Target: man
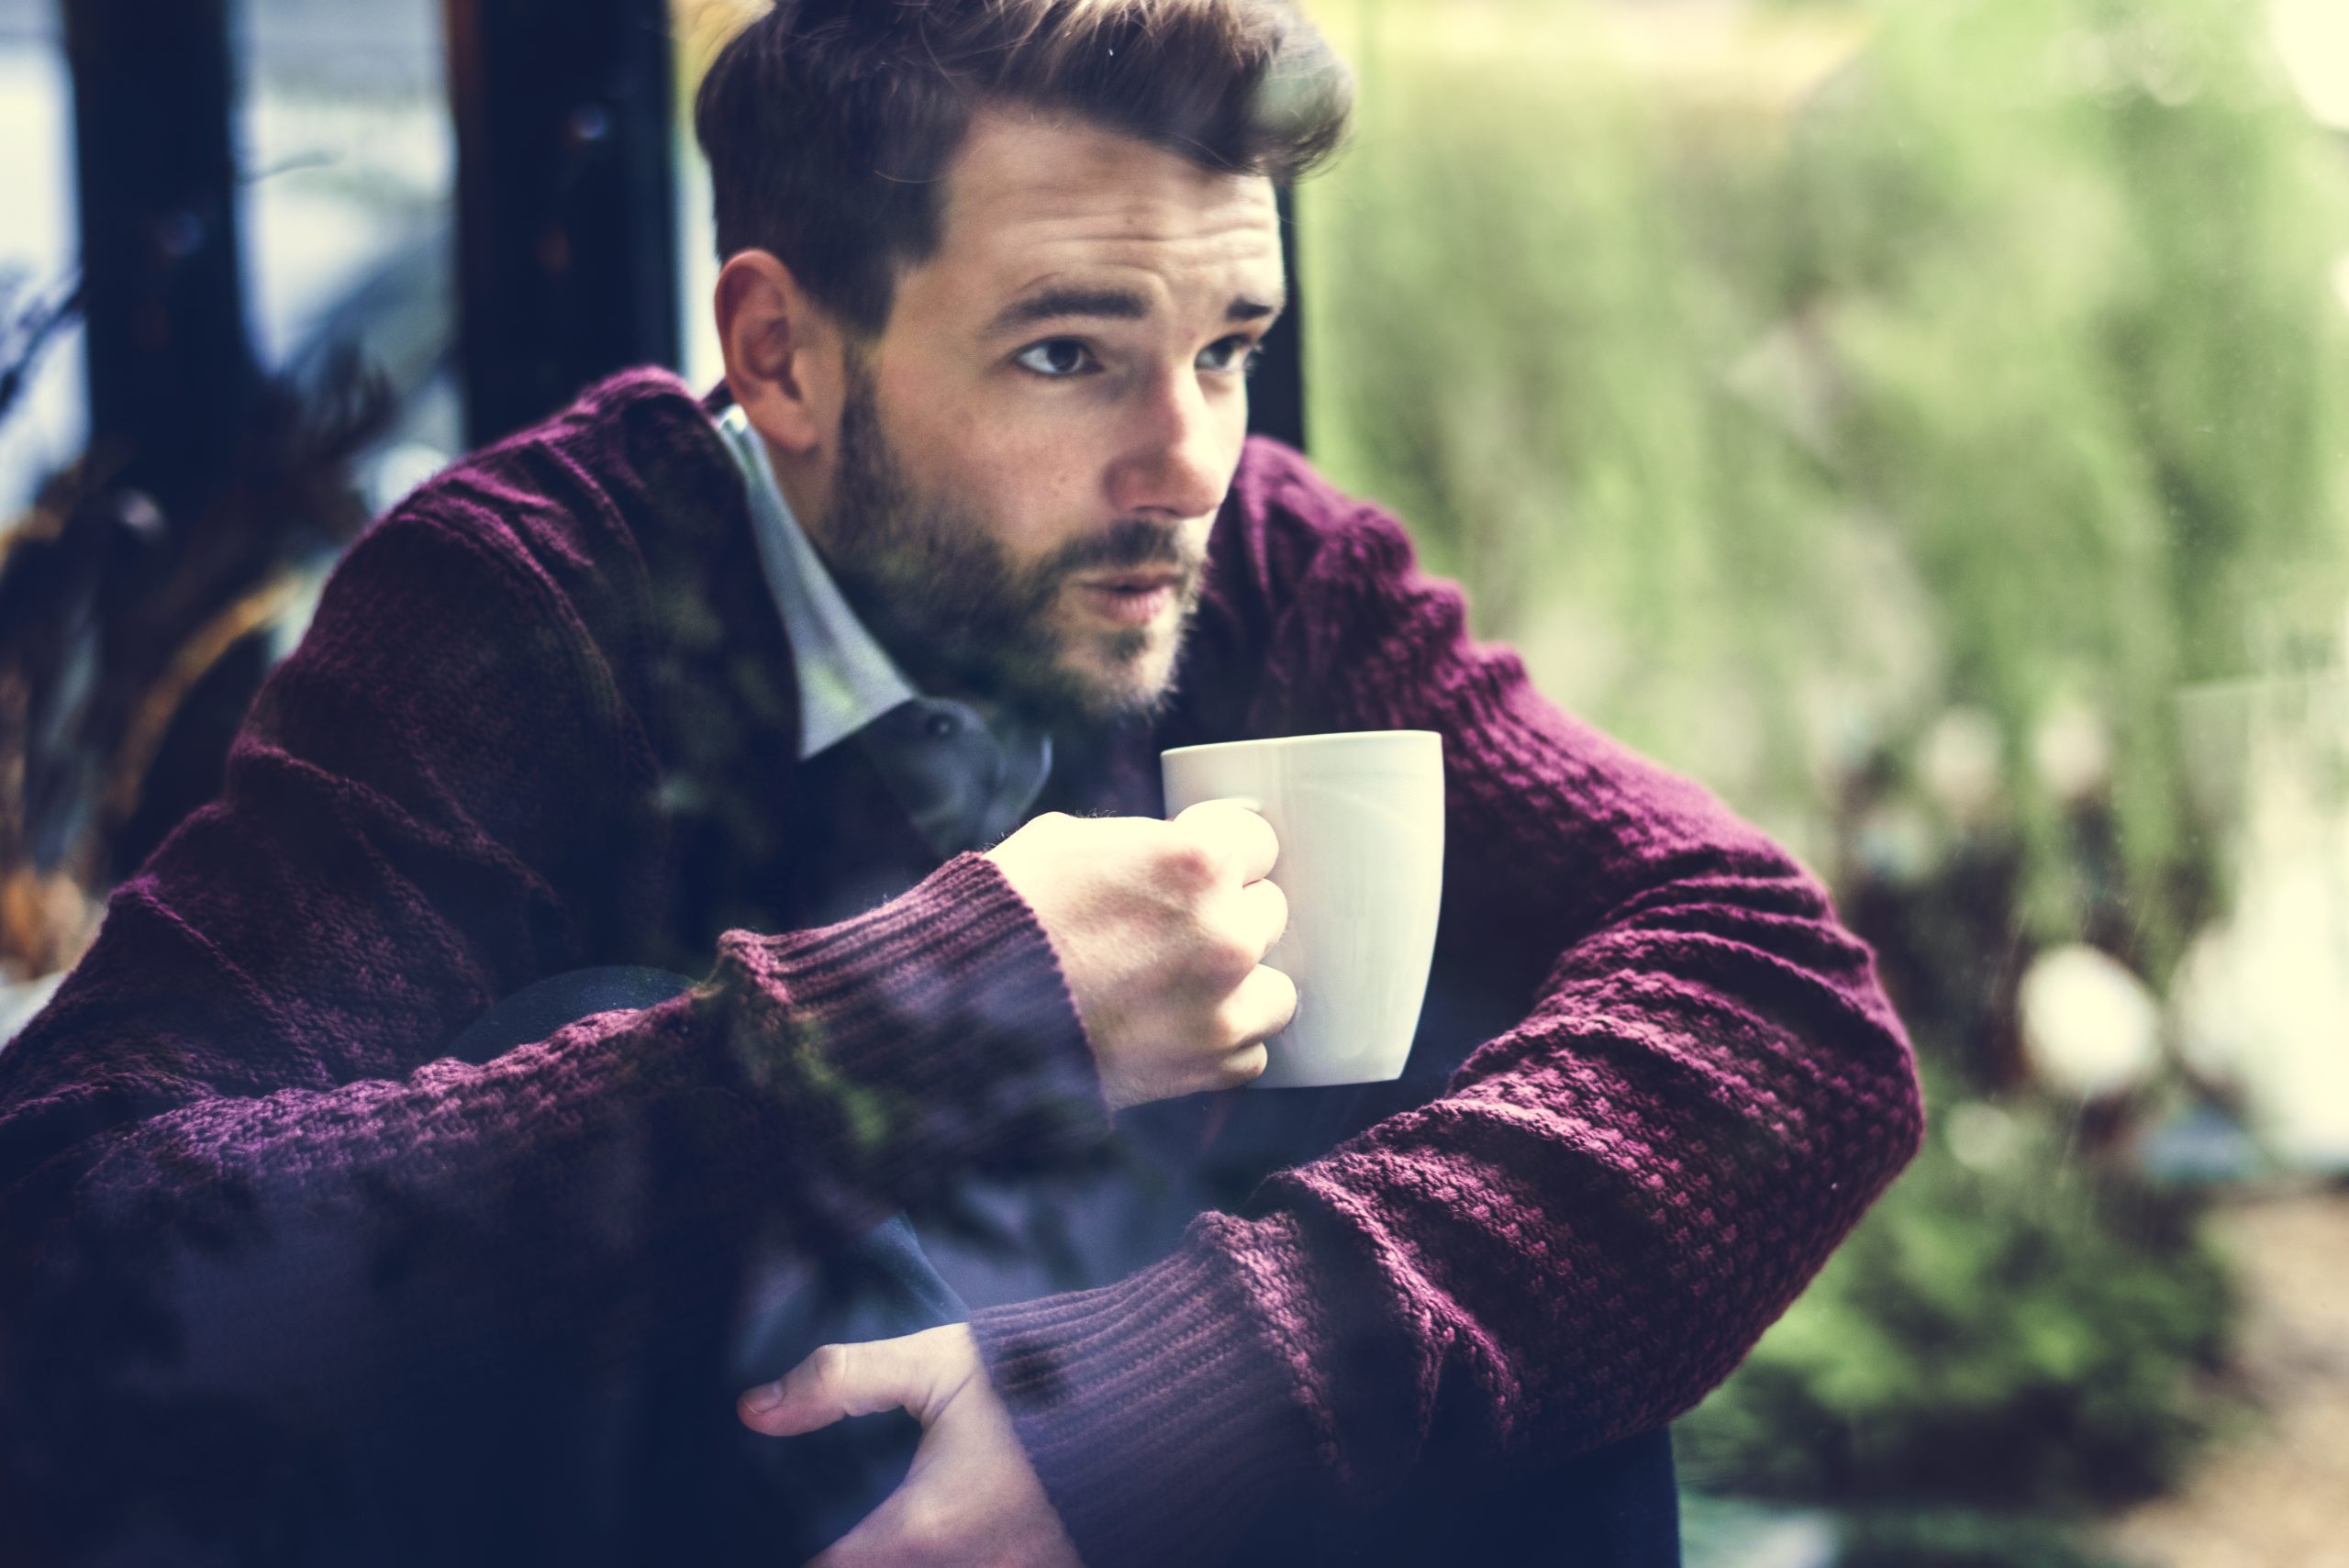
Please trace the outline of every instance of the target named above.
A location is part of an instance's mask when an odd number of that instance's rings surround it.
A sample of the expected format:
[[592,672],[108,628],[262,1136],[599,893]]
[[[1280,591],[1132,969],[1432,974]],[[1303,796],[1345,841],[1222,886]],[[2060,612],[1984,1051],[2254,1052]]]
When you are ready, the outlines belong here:
[[[926,1427],[910,1475],[828,1555],[832,1563],[1477,1560],[1531,1548],[1609,1562],[1610,1489],[1658,1473],[1607,1468],[1724,1376],[1914,1150],[1921,1121],[1910,1057],[1869,966],[1810,877],[1714,802],[1550,708],[1509,653],[1468,640],[1457,592],[1417,574],[1401,529],[1272,443],[1244,440],[1246,362],[1285,299],[1272,194],[1340,139],[1344,78],[1293,10],[1272,0],[805,0],[753,24],[712,67],[696,115],[717,183],[725,393],[699,402],[661,372],[628,374],[418,490],[356,545],[238,741],[224,790],[117,894],[97,945],[0,1065],[0,1540],[28,1560],[229,1542],[236,1559],[696,1558],[796,1553],[812,1429],[902,1406]],[[1230,806],[1160,822],[1156,753],[1203,740],[1388,727],[1443,733],[1450,860],[1431,1016],[1403,1082],[1365,1091],[1220,1095],[1261,1070],[1295,992],[1262,962],[1286,916],[1269,829]],[[908,1301],[936,1282],[894,1207],[941,1254],[990,1216],[1027,1229],[998,1281],[1053,1277],[1084,1288],[986,1301],[958,1323],[952,1296],[813,1352],[775,1328],[859,1259],[876,1272],[851,1298]],[[1056,1201],[1116,1223],[1046,1234]],[[709,975],[672,997],[648,966]]]

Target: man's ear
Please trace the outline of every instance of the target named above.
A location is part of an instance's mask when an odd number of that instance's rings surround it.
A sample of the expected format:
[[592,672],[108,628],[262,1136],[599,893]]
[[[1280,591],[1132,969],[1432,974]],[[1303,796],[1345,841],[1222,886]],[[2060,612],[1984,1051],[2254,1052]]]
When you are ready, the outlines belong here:
[[843,339],[835,321],[808,296],[788,267],[770,252],[748,249],[729,258],[720,270],[714,295],[716,322],[729,390],[755,428],[784,454],[808,455],[818,451],[837,429],[843,395]]

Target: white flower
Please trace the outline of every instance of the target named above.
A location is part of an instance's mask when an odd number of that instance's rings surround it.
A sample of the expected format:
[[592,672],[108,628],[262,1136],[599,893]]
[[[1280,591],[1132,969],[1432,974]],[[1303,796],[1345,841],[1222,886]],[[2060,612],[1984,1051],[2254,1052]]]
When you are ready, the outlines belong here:
[[1919,763],[1920,780],[1927,795],[1954,819],[1962,822],[1976,819],[1995,799],[1999,787],[2003,747],[1997,722],[1980,708],[1961,706],[1948,710],[1934,723],[1920,747]]
[[2101,792],[2111,776],[2111,744],[2104,720],[2093,708],[2076,701],[2065,701],[2051,708],[2037,726],[2032,736],[2032,758],[2040,781],[2059,800],[2073,804],[2087,800]]
[[1945,1120],[1946,1139],[1952,1156],[1967,1168],[1985,1173],[2009,1164],[2022,1147],[2024,1134],[2011,1115],[1996,1106],[1981,1100],[1969,1100],[1957,1105]]
[[2157,1005],[2148,987],[2129,969],[2103,951],[2078,943],[2050,950],[2034,960],[2022,979],[2020,996],[2023,1047],[2030,1066],[2041,1080],[2060,1092],[2084,1100],[2141,1087],[2158,1062],[2160,1021]]
[[2254,862],[2246,871],[2241,906],[2225,928],[2199,938],[2179,970],[2174,1004],[2182,1054],[2199,1070],[2243,1092],[2252,1125],[2268,1144],[2298,1169],[2349,1173],[2349,877],[2318,855],[2294,861]]

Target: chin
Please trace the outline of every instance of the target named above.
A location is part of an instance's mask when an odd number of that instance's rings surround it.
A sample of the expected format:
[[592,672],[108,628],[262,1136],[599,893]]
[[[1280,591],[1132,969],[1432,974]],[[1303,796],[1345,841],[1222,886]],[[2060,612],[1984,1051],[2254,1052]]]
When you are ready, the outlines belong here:
[[1171,695],[1174,661],[1174,639],[1154,629],[1144,646],[1130,657],[1089,661],[1084,669],[1063,669],[1066,682],[1085,721],[1097,724],[1156,716]]
[[1150,624],[1107,628],[1096,621],[1063,622],[1055,628],[1055,648],[1045,689],[1035,692],[1058,722],[1097,726],[1159,716],[1171,699],[1180,652],[1193,617],[1195,598],[1181,604]]

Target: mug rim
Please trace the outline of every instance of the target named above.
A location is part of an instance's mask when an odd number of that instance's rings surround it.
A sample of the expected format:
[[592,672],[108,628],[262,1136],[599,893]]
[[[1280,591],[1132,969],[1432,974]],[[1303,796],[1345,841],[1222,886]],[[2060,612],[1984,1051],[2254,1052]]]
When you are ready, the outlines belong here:
[[1293,736],[1266,737],[1196,744],[1166,750],[1160,754],[1163,760],[1243,748],[1277,749],[1305,748],[1326,743],[1362,743],[1369,741],[1414,740],[1434,741],[1441,750],[1442,733],[1433,729],[1400,728],[1315,733]]

